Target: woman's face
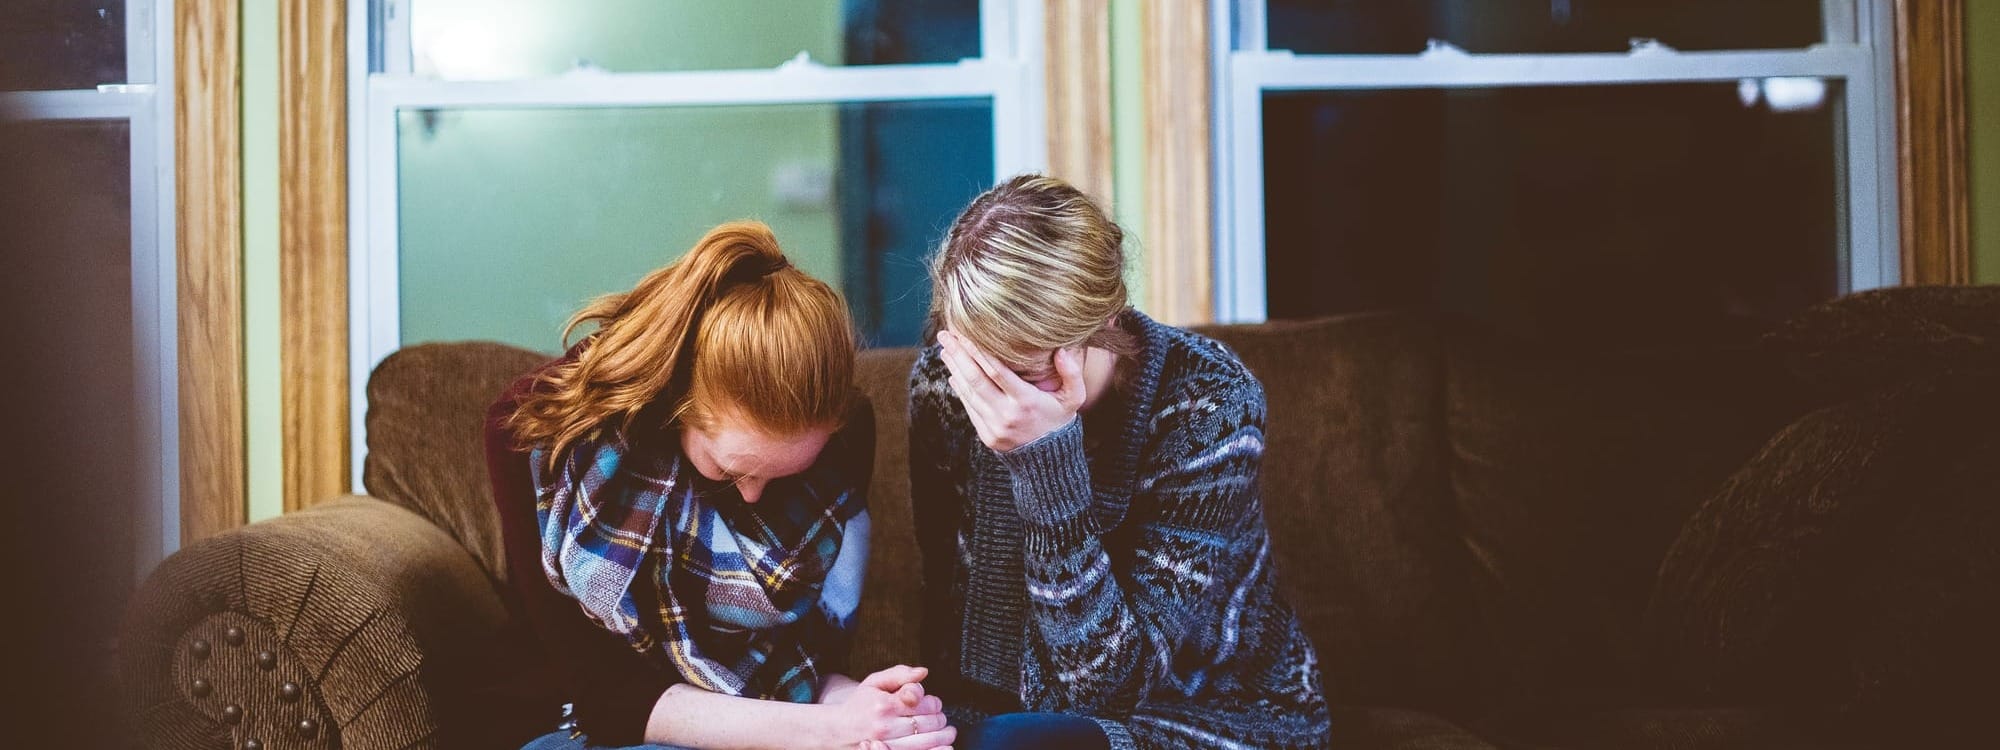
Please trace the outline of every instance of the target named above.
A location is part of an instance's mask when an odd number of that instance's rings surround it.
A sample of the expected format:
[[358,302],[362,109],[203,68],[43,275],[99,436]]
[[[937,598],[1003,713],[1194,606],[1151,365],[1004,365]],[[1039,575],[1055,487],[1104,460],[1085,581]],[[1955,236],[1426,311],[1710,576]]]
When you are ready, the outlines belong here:
[[[1099,402],[1112,383],[1117,357],[1109,351],[1085,346],[1070,347],[1081,364],[1081,373],[1085,396],[1079,410],[1088,411]],[[1029,386],[1046,393],[1057,393],[1063,389],[1062,378],[1055,366],[1056,349],[1025,350],[1010,357],[1013,363],[1005,365],[1011,373]],[[970,345],[969,340],[961,336],[959,340]]]
[[774,435],[755,428],[746,420],[726,412],[703,429],[684,425],[681,435],[683,454],[702,476],[710,480],[734,485],[746,503],[758,502],[764,489],[771,481],[803,472],[813,464],[834,431],[830,428],[814,428],[794,434]]
[[[1051,349],[1027,351],[1020,357],[1025,364],[1010,365],[1010,370],[1023,381],[1041,391],[1051,393],[1058,392],[1063,385],[1055,366],[1054,356],[1058,350]],[[1078,355],[1084,354],[1079,348]]]

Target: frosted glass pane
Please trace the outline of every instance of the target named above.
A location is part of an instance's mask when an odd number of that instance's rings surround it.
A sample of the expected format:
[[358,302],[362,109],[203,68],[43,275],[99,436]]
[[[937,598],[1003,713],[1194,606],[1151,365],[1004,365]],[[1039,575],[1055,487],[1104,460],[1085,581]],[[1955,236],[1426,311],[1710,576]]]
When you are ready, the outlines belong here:
[[542,110],[466,110],[406,112],[399,122],[401,324],[403,342],[488,338],[553,352],[566,318],[594,295],[627,289],[648,271],[671,262],[716,223],[747,217],[767,222],[797,266],[843,290],[869,344],[913,344],[928,303],[923,260],[952,216],[993,180],[991,103],[981,99],[829,105]]
[[978,0],[589,0],[416,0],[411,11],[411,62],[418,75],[461,80],[531,77],[558,74],[582,64],[619,72],[772,68],[803,52],[824,65],[947,63],[981,56]]

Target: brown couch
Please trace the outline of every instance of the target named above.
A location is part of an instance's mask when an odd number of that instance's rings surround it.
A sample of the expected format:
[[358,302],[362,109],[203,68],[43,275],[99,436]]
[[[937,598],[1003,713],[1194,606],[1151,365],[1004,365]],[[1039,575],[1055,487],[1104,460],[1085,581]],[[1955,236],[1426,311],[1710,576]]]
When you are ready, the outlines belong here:
[[[1207,330],[1236,349],[1265,383],[1271,411],[1263,486],[1283,583],[1317,647],[1335,713],[1335,746],[1375,748],[1607,747],[1636,748],[1900,746],[1911,739],[1982,737],[1976,721],[1939,712],[1990,708],[2000,606],[2000,524],[1999,419],[2000,289],[1941,289],[1859,295],[1809,312],[1755,348],[1645,354],[1506,340],[1490,332],[1400,312]],[[489,399],[543,355],[489,343],[414,345],[384,360],[369,382],[367,497],[344,498],[191,545],[161,565],[133,603],[123,644],[127,707],[150,746],[179,747],[503,747],[555,722],[535,648],[495,592],[505,573],[480,450],[480,418]],[[877,535],[854,657],[858,670],[916,660],[917,582],[905,464],[905,381],[912,349],[865,351],[858,379],[873,403],[879,435],[872,502]]]

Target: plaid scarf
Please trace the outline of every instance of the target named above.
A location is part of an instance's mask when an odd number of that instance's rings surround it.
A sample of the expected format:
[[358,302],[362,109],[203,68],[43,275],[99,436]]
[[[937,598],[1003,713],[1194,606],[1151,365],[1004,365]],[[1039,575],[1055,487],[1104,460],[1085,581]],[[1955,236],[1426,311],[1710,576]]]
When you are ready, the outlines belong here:
[[835,671],[828,659],[844,659],[847,634],[860,593],[867,552],[867,518],[862,491],[824,450],[820,461],[803,474],[770,482],[758,503],[745,503],[733,489],[704,480],[683,460],[677,447],[631,445],[622,433],[609,440],[580,440],[549,470],[546,447],[531,452],[544,573],[555,589],[573,598],[593,621],[625,638],[637,651],[663,659],[692,685],[721,694],[804,703],[814,700],[823,672]]

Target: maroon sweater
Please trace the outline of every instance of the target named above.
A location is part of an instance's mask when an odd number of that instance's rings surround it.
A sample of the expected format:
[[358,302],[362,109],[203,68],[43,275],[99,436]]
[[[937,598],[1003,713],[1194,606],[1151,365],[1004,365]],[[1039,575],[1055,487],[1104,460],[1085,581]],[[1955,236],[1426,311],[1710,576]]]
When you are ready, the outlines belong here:
[[667,688],[681,680],[672,668],[652,663],[628,644],[626,640],[591,621],[574,600],[556,591],[545,577],[540,563],[541,542],[528,454],[519,449],[505,422],[532,387],[532,375],[517,380],[488,410],[485,432],[487,466],[502,530],[512,607],[527,619],[543,645],[545,656],[579,725],[594,743],[614,746],[640,744],[652,706]]

